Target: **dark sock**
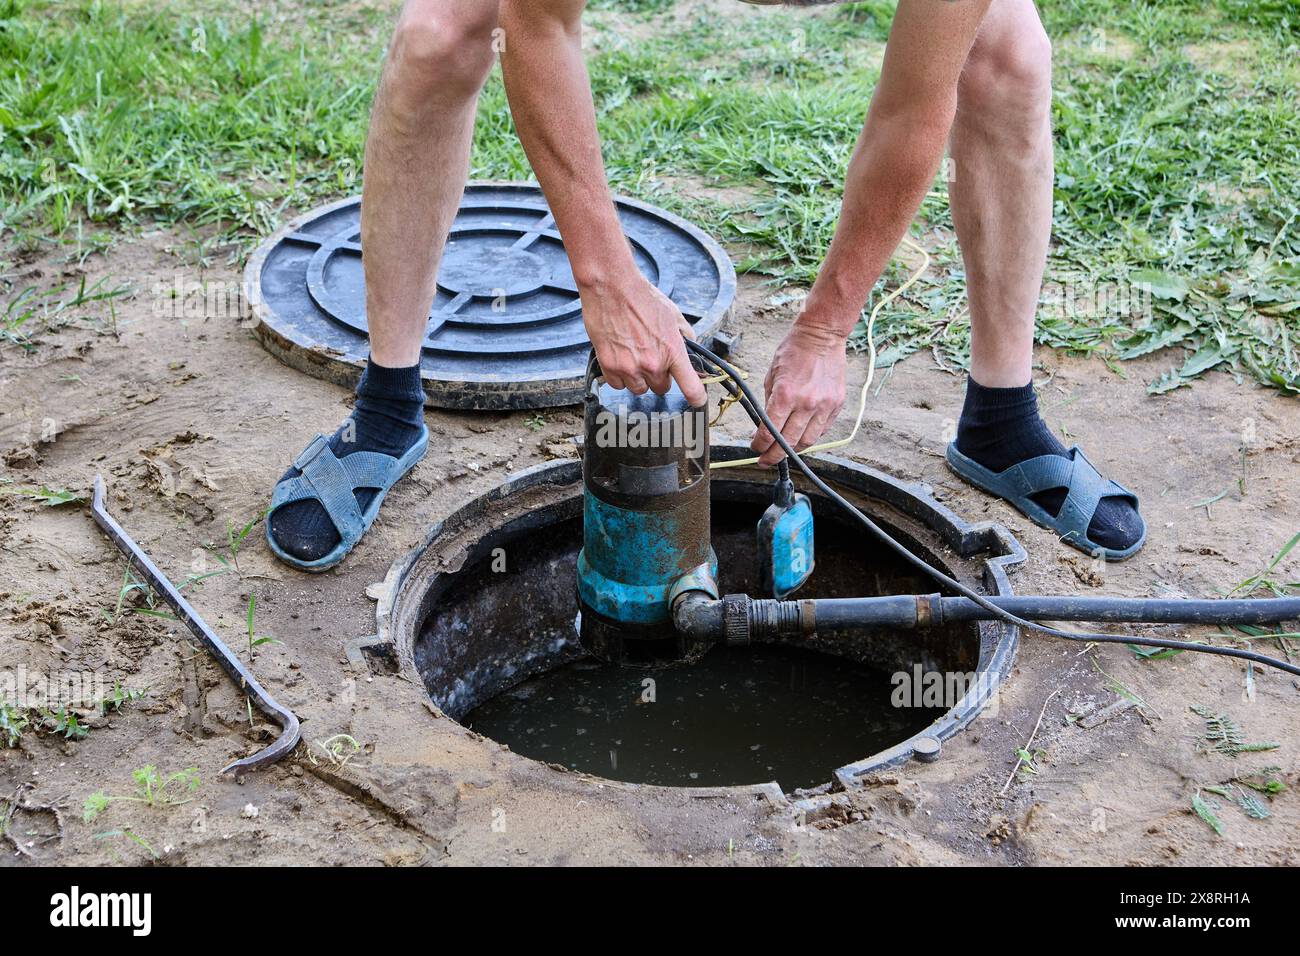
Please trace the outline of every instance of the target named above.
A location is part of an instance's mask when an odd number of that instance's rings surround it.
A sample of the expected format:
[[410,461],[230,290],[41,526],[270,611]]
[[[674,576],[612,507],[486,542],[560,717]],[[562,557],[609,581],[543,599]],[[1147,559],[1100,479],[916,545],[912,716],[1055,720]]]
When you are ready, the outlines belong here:
[[[1042,421],[1032,383],[1016,388],[988,388],[968,377],[966,396],[957,431],[956,446],[961,453],[994,472],[1001,472],[1018,463],[1047,453],[1069,458],[1069,451]],[[1123,550],[1135,543],[1142,533],[1142,520],[1128,499],[1111,496],[1100,501],[1088,529],[1089,539],[1108,549]],[[1053,516],[1057,515],[1067,496],[1067,489],[1059,488],[1036,493],[1030,497]]]
[[[373,451],[399,458],[415,444],[422,431],[424,394],[418,364],[407,368],[386,368],[369,361],[357,388],[357,400],[352,414],[329,440],[330,447],[340,459],[355,451]],[[317,500],[302,500],[283,506],[271,518],[270,531],[277,544],[288,553],[301,560],[310,561],[323,557],[337,546],[341,538],[323,506]],[[357,489],[355,496],[363,512],[378,494],[378,489]],[[291,466],[280,479],[295,477],[301,473]]]

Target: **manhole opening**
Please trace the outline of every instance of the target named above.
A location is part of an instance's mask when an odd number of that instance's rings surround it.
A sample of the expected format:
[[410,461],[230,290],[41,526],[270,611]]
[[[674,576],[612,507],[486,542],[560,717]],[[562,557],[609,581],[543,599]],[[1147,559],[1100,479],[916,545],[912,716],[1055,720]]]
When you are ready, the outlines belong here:
[[[575,561],[582,542],[582,521],[577,497],[545,504],[487,533],[472,547],[458,571],[434,574],[420,598],[409,650],[432,701],[450,717],[525,756],[611,779],[671,786],[749,785],[775,780],[787,791],[825,784],[842,768],[908,740],[943,717],[953,702],[910,696],[896,707],[900,676],[911,682],[917,674],[971,674],[981,667],[982,631],[970,624],[924,631],[835,634],[747,648],[716,648],[698,663],[650,671],[602,664],[587,656],[576,639]],[[932,582],[861,530],[850,526],[825,502],[816,500],[817,569],[799,596],[824,597],[933,592]],[[755,525],[771,498],[766,482],[714,478],[711,539],[719,560],[721,591],[761,593],[754,545]],[[932,563],[974,584],[970,560],[948,562],[901,526],[888,528]]]

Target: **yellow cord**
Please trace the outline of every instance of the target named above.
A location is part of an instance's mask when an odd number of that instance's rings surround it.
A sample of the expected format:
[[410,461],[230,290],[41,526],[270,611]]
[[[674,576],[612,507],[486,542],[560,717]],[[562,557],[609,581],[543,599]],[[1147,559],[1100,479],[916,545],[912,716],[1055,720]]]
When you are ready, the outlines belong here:
[[[709,422],[709,427],[715,426],[728,409],[740,399],[740,393],[738,389],[730,392],[720,401],[717,412]],[[701,383],[706,386],[710,384],[718,384],[729,380],[728,376],[724,374],[702,378]],[[733,364],[733,367],[742,379],[748,380],[748,373],[743,369]]]
[[[867,324],[868,364],[867,376],[861,390],[857,415],[852,431],[846,438],[813,445],[800,454],[805,455],[841,447],[850,444],[857,435],[864,417],[868,393],[873,382],[877,355],[874,335],[875,323],[883,308],[913,286],[927,270],[931,263],[931,258],[924,248],[905,236],[901,244],[923,255],[923,263],[899,287],[882,298],[871,311]],[[758,457],[743,459],[711,462],[710,469],[740,467],[757,463]],[[729,396],[730,401],[725,401],[719,411],[719,416],[735,399]],[[711,377],[708,382],[716,381]]]

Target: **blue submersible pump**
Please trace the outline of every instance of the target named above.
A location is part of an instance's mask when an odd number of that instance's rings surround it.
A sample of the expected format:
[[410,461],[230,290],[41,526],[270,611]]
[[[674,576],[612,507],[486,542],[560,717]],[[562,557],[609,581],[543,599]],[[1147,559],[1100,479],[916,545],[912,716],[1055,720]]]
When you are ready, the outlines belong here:
[[585,393],[584,492],[584,542],[577,565],[581,641],[593,655],[619,663],[651,664],[664,660],[691,660],[701,655],[712,642],[676,632],[672,618],[672,600],[689,589],[717,599],[717,560],[710,543],[708,406],[692,407],[676,384],[662,397],[651,392],[638,396],[604,382],[593,354],[588,365]]
[[[577,568],[581,641],[595,656],[618,663],[647,665],[696,659],[717,641],[714,635],[693,633],[675,626],[673,611],[688,594],[700,599],[718,601],[717,558],[710,544],[711,529],[708,407],[691,407],[675,382],[664,396],[649,392],[639,396],[604,382],[594,357],[589,362],[585,392],[584,495],[584,541]],[[756,547],[766,592],[783,599],[806,581],[814,567],[812,510],[807,496],[796,493],[784,464],[774,488],[774,500],[758,523]]]

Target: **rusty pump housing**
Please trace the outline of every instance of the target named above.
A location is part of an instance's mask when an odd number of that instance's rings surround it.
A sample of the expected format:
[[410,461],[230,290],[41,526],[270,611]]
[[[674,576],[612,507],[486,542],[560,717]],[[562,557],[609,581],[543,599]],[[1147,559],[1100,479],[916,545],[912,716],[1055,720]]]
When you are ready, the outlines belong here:
[[584,543],[577,562],[580,642],[594,656],[620,664],[647,665],[696,660],[714,641],[679,630],[673,624],[672,603],[687,590],[717,600],[717,558],[711,546],[708,415],[707,405],[693,408],[675,383],[665,395],[637,395],[605,383],[593,354],[589,361],[584,394],[585,434],[583,461],[584,501]]

